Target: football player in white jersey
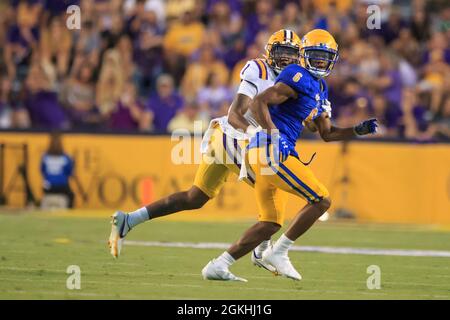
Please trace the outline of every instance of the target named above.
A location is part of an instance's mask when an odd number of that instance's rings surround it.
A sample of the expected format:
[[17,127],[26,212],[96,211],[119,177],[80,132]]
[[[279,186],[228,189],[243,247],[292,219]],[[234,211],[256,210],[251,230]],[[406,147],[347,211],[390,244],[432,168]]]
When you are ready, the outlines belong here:
[[[259,93],[272,86],[277,76],[287,65],[299,62],[300,38],[291,30],[282,29],[274,33],[270,38],[266,46],[266,56],[262,59],[256,59],[248,61],[241,71],[241,83],[227,115],[221,118],[213,119],[202,141],[202,161],[197,171],[193,185],[189,190],[174,193],[151,204],[129,213],[118,211],[112,216],[112,228],[109,239],[110,252],[115,257],[119,257],[123,239],[129,231],[137,225],[146,221],[185,210],[199,209],[217,195],[232,172],[236,173],[240,178],[253,187],[255,181],[253,172],[247,171],[241,160],[245,155],[244,151],[248,143],[249,136],[258,130],[258,125],[248,109],[249,102]],[[269,246],[270,236],[275,233],[281,226],[275,221],[261,220],[250,228],[252,234],[259,234],[257,238],[247,236],[248,230],[234,246],[234,258],[225,252],[223,259],[238,259],[247,252],[247,246],[257,246],[252,255],[253,263],[272,272],[276,270],[271,266],[263,263],[261,259],[262,252]],[[231,274],[227,269],[218,277],[222,280],[242,280]]]

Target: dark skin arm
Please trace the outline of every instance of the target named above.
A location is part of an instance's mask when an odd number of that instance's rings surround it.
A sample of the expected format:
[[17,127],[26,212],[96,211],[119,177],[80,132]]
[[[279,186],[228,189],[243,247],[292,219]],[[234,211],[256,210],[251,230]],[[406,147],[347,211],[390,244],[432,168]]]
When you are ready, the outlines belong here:
[[[269,109],[269,105],[280,104],[291,98],[297,98],[297,92],[289,86],[280,82],[274,86],[269,88],[254,98],[249,107],[256,119],[263,129],[272,130],[277,129],[270,116]],[[325,142],[347,140],[355,137],[355,135],[353,127],[349,128],[340,128],[332,126],[331,122],[327,114],[324,113],[313,121],[315,125],[308,125],[313,131],[316,127]]]
[[247,128],[250,124],[248,122],[244,117],[244,115],[248,108],[248,106],[252,99],[244,94],[237,94],[232,103],[229,110],[228,115],[228,121],[235,129],[239,129],[245,132]]
[[319,117],[314,120],[314,122],[318,130],[321,137],[325,142],[336,141],[348,140],[352,138],[356,137],[353,127],[347,128],[341,128],[333,126],[328,116],[323,112]]
[[269,105],[280,104],[291,98],[296,98],[297,94],[291,87],[283,83],[279,82],[273,86],[269,88],[254,98],[249,107],[255,117],[256,121],[259,123],[262,128],[268,130],[268,131],[272,130],[277,129],[271,118],[269,111]]

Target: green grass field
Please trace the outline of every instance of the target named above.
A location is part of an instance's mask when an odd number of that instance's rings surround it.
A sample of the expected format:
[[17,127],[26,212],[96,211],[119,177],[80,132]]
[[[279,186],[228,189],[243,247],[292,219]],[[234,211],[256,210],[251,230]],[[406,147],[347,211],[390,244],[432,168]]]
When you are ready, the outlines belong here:
[[[200,271],[209,260],[221,253],[223,249],[203,249],[137,246],[125,245],[120,259],[114,260],[110,255],[106,243],[110,228],[109,218],[84,218],[35,213],[31,214],[0,214],[0,299],[450,299],[450,258],[317,253],[311,252],[294,252],[290,254],[292,262],[302,274],[304,280],[297,282],[281,277],[276,277],[251,265],[249,257],[245,257],[236,263],[231,269],[235,274],[248,279],[248,283],[205,281],[201,278]],[[326,222],[318,224],[295,244],[305,246],[321,246],[367,248],[436,250],[450,251],[450,232],[438,231],[428,228]],[[203,242],[233,242],[251,222],[188,222],[155,220],[136,228],[127,239],[138,241]],[[81,290],[70,290],[66,289],[67,269],[68,265],[78,265],[81,269]],[[381,269],[381,290],[369,290],[366,285],[368,265],[378,265]]]

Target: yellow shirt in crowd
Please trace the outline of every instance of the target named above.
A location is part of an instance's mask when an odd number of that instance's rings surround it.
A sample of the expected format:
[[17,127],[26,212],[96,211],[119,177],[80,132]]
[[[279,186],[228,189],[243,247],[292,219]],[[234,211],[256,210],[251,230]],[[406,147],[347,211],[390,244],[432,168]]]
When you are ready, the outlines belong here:
[[189,56],[196,50],[200,47],[204,33],[204,27],[202,23],[198,22],[195,22],[188,25],[184,25],[179,23],[175,23],[172,27],[170,27],[164,38],[164,48],[167,50],[172,51],[185,56]]

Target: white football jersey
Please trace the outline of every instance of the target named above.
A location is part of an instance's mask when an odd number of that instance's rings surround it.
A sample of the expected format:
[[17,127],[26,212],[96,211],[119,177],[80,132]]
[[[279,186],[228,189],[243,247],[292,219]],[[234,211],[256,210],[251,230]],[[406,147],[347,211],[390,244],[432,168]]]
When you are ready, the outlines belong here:
[[[238,89],[237,94],[243,94],[253,99],[258,94],[270,87],[273,86],[276,78],[276,74],[270,67],[264,59],[255,59],[253,60],[249,60],[242,69],[240,74],[241,82]],[[238,139],[247,139],[246,135],[234,129],[235,128],[228,123],[228,117],[226,116],[214,120],[218,121],[224,133],[229,136]],[[258,128],[258,124],[252,115],[251,111],[248,109],[244,116],[248,122]]]
[[[238,89],[237,94],[243,94],[253,99],[258,94],[270,87],[273,86],[277,75],[275,73],[263,59],[255,59],[247,62],[242,69],[240,74],[241,82]],[[245,140],[249,139],[248,135],[241,131],[236,130],[228,121],[228,116],[224,116],[212,120],[208,129],[203,138],[201,145],[201,153],[207,153],[210,137],[211,139],[212,131],[211,127],[213,123],[218,123],[224,133],[228,138],[240,140]],[[249,123],[256,127],[259,126],[249,109],[244,115],[244,116]],[[244,163],[240,168],[239,181],[246,177],[248,171],[247,167]],[[238,161],[245,158],[245,148],[242,149],[243,154],[237,154]]]
[[[239,88],[237,93],[244,94],[253,99],[256,95],[262,92],[268,88],[274,85],[276,77],[275,73],[266,62],[265,60],[261,59],[255,59],[247,62],[241,72],[241,84]],[[252,115],[249,109],[244,116],[251,125],[258,126],[257,122],[255,120]]]

